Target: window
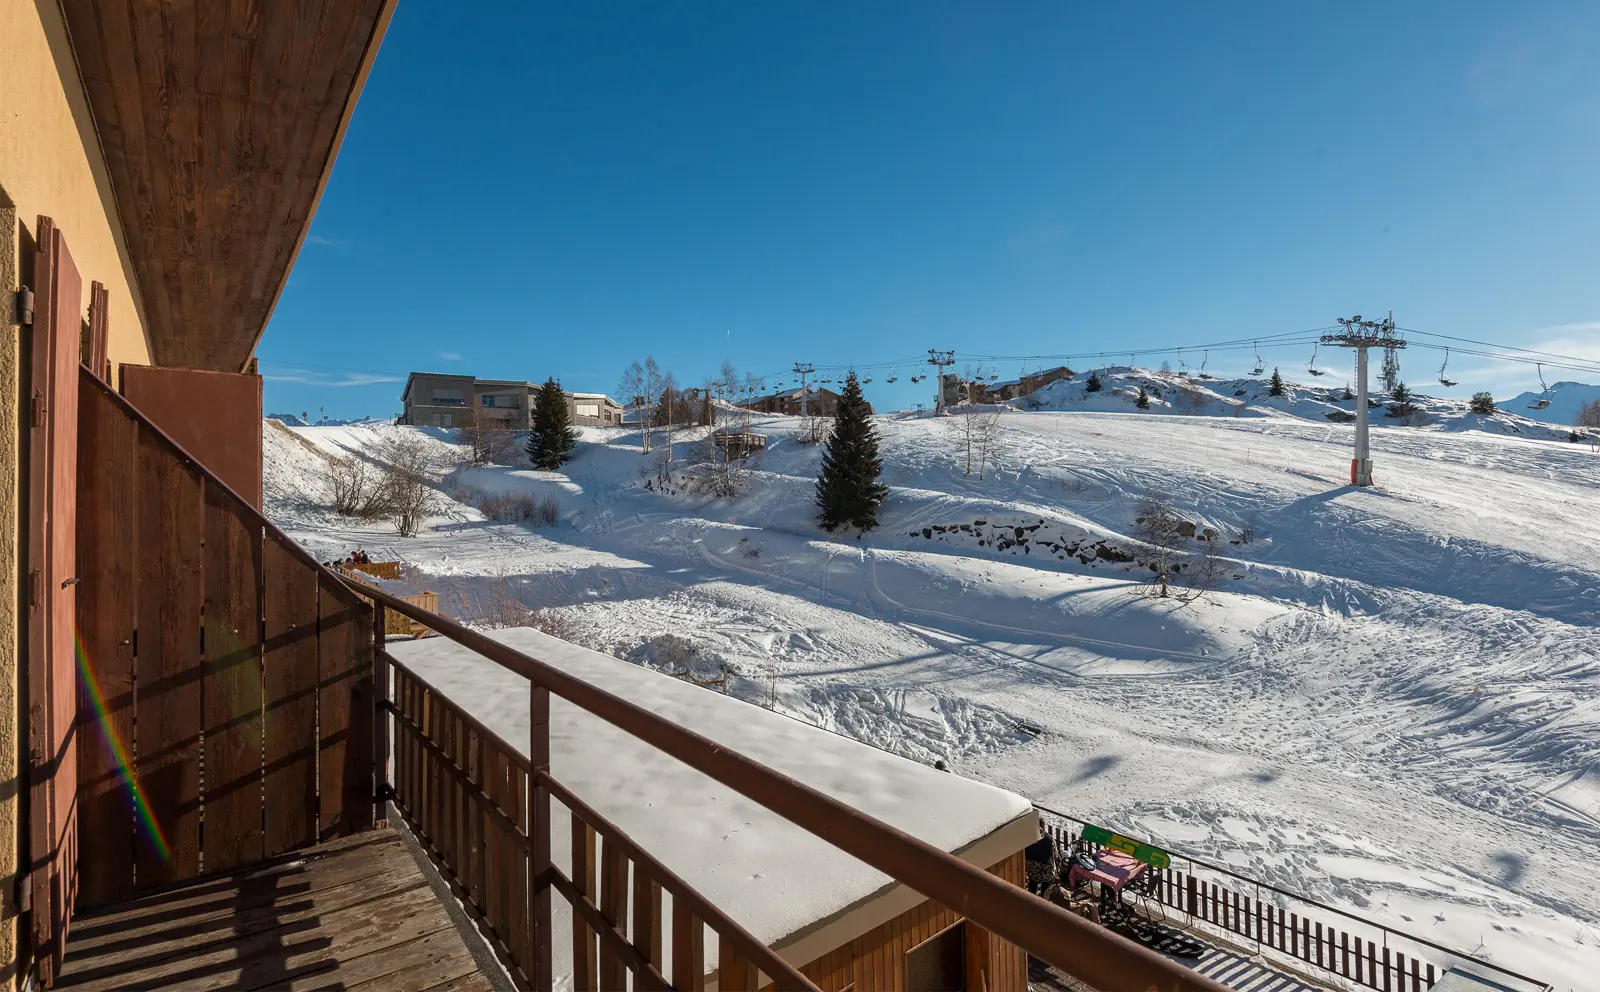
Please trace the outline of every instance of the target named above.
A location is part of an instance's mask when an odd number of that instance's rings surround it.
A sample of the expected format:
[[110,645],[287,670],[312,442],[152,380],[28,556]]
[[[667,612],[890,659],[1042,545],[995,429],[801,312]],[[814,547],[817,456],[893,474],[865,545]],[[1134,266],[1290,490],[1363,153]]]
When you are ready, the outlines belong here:
[[582,417],[599,418],[599,405],[594,403],[580,403],[576,405],[576,415]]
[[460,405],[464,406],[466,402],[464,394],[461,389],[435,387],[432,391],[433,402],[438,405]]
[[481,397],[483,407],[487,408],[514,409],[518,407],[517,397],[513,394],[486,394]]

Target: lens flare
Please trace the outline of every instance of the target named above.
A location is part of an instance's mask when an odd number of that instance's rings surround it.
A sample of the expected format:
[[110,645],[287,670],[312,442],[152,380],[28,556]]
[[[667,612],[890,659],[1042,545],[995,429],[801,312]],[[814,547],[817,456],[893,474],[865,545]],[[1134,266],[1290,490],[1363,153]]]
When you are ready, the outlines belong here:
[[81,679],[86,689],[102,739],[122,781],[132,800],[136,815],[152,847],[163,862],[170,861],[169,845],[156,818],[150,810],[139,786],[132,762],[124,746],[114,733],[103,694],[89,662],[80,637],[75,635],[76,658]]

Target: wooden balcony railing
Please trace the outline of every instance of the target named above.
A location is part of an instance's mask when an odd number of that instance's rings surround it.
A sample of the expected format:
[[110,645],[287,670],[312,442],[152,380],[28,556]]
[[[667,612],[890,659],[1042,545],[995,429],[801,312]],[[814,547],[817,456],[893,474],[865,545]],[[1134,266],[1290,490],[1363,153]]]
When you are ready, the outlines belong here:
[[[1089,985],[1104,989],[1223,991],[1215,981],[1063,909],[923,841],[624,699],[450,620],[375,588],[361,589],[383,611],[396,610],[530,682],[531,754],[524,756],[379,648],[377,685],[396,724],[393,799],[519,982],[539,990],[550,988],[550,892],[555,891],[573,906],[574,989],[623,989],[626,972],[637,987],[703,988],[704,927],[718,935],[717,989],[815,989],[799,971],[721,912],[550,775],[549,700],[552,693],[667,753],[848,853]],[[569,878],[550,862],[550,801],[552,796],[572,813],[573,876]],[[665,924],[661,912],[661,889],[673,895],[671,974],[661,972]],[[505,891],[489,875],[512,880]],[[596,833],[602,839],[596,880]]]

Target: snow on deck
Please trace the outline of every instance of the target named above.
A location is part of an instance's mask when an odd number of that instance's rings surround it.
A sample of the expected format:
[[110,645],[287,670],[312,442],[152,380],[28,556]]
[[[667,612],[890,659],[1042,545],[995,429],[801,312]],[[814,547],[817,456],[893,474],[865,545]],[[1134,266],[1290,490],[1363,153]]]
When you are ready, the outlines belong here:
[[[551,697],[552,774],[764,943],[772,944],[892,887],[890,878],[701,773],[560,698]],[[1011,792],[943,772],[726,696],[572,645],[529,628],[490,631],[490,636],[566,672],[623,697],[944,850],[956,852],[1031,812],[1030,801]],[[391,655],[526,753],[530,739],[528,681],[442,637],[389,645]],[[558,857],[567,847],[558,836],[552,846]]]

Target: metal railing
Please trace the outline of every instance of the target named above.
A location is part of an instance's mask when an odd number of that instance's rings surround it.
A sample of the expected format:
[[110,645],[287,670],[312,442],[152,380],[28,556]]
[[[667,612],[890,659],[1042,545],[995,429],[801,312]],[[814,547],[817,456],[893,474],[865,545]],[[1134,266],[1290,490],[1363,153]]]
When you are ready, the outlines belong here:
[[[1062,909],[974,865],[624,699],[457,623],[374,587],[356,588],[382,611],[394,610],[530,681],[531,754],[522,756],[379,648],[376,677],[381,704],[395,719],[396,772],[392,798],[424,842],[518,982],[540,990],[551,988],[551,890],[572,903],[575,988],[620,988],[626,971],[640,987],[703,987],[698,920],[719,934],[718,989],[816,989],[797,969],[718,910],[550,775],[549,699],[552,693],[671,756],[1068,974],[1096,988],[1225,992],[1216,981]],[[567,806],[573,818],[573,878],[550,864],[550,798]],[[660,889],[674,895],[671,976],[662,972]],[[512,878],[509,896],[492,888],[489,875]],[[492,836],[499,872],[483,860]],[[602,839],[597,879],[595,834]],[[377,768],[387,767],[387,751],[379,751]],[[486,839],[475,848],[473,830]]]
[[[1175,864],[1159,870],[1147,896],[1160,906],[1184,914],[1189,920],[1253,942],[1260,953],[1272,952],[1293,964],[1382,992],[1426,992],[1453,963],[1546,988],[1542,981],[1295,893],[1170,848],[1164,848]],[[1090,822],[1035,803],[1045,822],[1045,829],[1064,851]]]

